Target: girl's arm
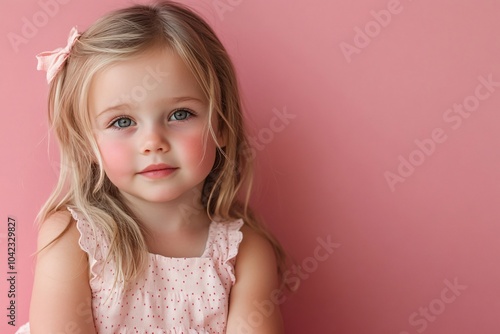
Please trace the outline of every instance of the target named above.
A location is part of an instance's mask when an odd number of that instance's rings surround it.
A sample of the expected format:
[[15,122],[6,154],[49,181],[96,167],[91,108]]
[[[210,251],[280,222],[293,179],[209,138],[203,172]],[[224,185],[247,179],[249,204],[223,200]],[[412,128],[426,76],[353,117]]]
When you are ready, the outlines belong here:
[[30,308],[30,330],[32,334],[55,333],[82,333],[95,334],[91,305],[91,292],[89,284],[89,267],[86,254],[79,246],[78,242],[80,235],[69,212],[60,211],[50,216],[41,226],[38,238],[38,246],[39,250],[51,242],[63,231],[67,229],[60,238],[38,253],[37,258],[32,296]]
[[279,286],[275,253],[270,243],[264,238],[245,225],[242,227],[243,239],[240,245],[236,261],[235,269],[236,281],[231,291],[228,320],[227,333],[236,334],[250,333],[267,334],[284,334],[283,324],[279,308],[277,291]]

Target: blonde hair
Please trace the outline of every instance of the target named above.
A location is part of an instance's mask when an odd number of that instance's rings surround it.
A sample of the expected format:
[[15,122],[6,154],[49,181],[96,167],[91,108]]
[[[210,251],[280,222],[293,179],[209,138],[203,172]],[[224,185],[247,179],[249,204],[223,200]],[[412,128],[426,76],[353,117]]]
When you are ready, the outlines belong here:
[[[183,59],[198,81],[209,102],[210,114],[216,113],[220,130],[225,139],[225,146],[218,148],[214,167],[205,182],[201,198],[202,204],[209,217],[227,221],[241,218],[251,228],[269,240],[275,249],[278,265],[278,271],[282,279],[285,268],[285,254],[277,241],[259,222],[248,206],[253,175],[252,158],[247,154],[249,146],[245,133],[241,104],[235,72],[231,61],[224,47],[206,22],[186,7],[170,1],[160,1],[152,5],[137,5],[110,13],[99,20],[84,32],[74,45],[64,66],[51,83],[49,97],[49,121],[60,145],[61,168],[57,185],[38,215],[38,221],[42,222],[51,214],[68,206],[75,206],[89,222],[103,231],[110,243],[109,257],[116,263],[117,281],[125,283],[136,279],[145,269],[147,262],[147,247],[144,237],[144,233],[130,209],[123,202],[117,189],[105,175],[101,158],[92,130],[87,103],[90,84],[95,74],[115,62],[138,54],[156,46],[170,47]],[[216,140],[213,126],[209,124],[210,135]]]

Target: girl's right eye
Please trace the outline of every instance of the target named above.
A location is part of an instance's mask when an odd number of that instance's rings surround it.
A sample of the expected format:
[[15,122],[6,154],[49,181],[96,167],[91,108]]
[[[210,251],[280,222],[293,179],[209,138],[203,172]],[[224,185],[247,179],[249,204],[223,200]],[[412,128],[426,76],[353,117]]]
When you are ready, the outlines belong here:
[[127,117],[121,117],[113,121],[112,122],[110,125],[115,128],[122,129],[129,127],[135,124],[136,123],[129,118]]

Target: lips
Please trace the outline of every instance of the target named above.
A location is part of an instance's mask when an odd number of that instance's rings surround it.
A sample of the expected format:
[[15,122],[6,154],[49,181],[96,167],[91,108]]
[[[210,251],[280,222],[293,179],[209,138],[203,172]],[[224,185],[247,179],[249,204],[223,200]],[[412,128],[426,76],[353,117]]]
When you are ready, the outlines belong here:
[[139,172],[140,173],[144,173],[157,171],[167,169],[174,169],[176,168],[166,164],[159,164],[155,165],[150,165]]
[[156,164],[154,165],[150,165],[142,170],[138,174],[151,178],[159,178],[167,176],[171,174],[177,170],[177,167],[173,167],[169,165],[165,164]]

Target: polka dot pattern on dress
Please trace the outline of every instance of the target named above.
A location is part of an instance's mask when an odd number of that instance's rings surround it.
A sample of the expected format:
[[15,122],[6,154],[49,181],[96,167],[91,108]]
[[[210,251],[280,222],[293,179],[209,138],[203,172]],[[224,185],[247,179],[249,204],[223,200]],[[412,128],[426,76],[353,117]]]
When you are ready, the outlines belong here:
[[227,322],[230,289],[235,282],[234,270],[235,260],[242,237],[240,230],[243,224],[242,220],[227,223],[211,222],[205,249],[201,257],[187,258],[172,258],[150,253],[148,268],[142,280],[131,285],[126,290],[118,288],[112,289],[115,276],[114,263],[104,263],[109,245],[103,233],[98,231],[75,210],[69,209],[77,222],[77,227],[80,232],[80,246],[89,256],[91,275],[92,302],[94,321],[98,333],[167,333],[171,334],[186,333],[224,333]]

